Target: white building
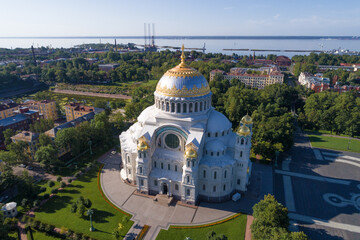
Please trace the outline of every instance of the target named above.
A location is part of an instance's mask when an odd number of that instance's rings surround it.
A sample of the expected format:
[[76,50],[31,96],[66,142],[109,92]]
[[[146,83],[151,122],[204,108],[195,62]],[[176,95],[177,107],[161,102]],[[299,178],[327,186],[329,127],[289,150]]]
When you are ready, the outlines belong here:
[[158,82],[155,93],[155,104],[145,109],[140,115],[137,122],[120,135],[120,139],[123,169],[121,171],[122,178],[136,184],[138,191],[147,194],[166,194],[189,204],[195,204],[200,200],[215,202],[228,200],[236,192],[246,192],[251,170],[251,163],[249,159],[251,145],[252,121],[249,115],[244,116],[238,132],[233,132],[231,123],[226,117],[211,106],[211,92],[207,80],[196,70],[186,65],[182,53],[182,62],[174,68],[167,71]]
[[301,72],[298,78],[299,83],[307,88],[311,88],[313,84],[314,85],[317,85],[322,83],[329,84],[330,84],[330,79],[328,78],[323,77],[323,74],[319,73],[318,73],[314,75],[310,73],[306,72]]
[[14,217],[18,214],[17,207],[17,203],[15,202],[10,202],[6,204],[0,209],[3,211],[5,217],[13,218]]

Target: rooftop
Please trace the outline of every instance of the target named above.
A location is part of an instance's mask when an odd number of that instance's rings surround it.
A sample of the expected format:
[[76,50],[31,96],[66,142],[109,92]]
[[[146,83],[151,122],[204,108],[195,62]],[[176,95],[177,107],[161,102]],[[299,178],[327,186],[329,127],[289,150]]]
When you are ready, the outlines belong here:
[[17,115],[10,117],[0,120],[0,126],[4,127],[20,122],[28,119],[25,115],[21,114],[17,114]]

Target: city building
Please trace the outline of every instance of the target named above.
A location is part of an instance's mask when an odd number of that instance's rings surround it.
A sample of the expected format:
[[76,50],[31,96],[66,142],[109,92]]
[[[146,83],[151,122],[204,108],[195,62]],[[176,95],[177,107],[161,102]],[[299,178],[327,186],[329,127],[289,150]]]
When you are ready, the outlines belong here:
[[[55,127],[45,132],[45,136],[46,135],[50,137],[52,141],[55,141],[56,136],[58,131],[64,129],[72,127],[75,127],[81,123],[86,121],[90,121],[94,118],[95,114],[95,112],[90,112],[82,116],[67,122],[61,125]],[[68,148],[65,148],[59,149],[58,153],[58,157],[60,157],[64,155],[69,152],[70,152],[71,148],[70,147],[72,146],[68,146]]]
[[19,133],[10,138],[13,140],[11,141],[15,143],[20,141],[28,143],[28,151],[32,157],[33,160],[34,158],[35,153],[37,149],[36,143],[37,144],[38,142],[39,134],[28,131],[23,131]]
[[27,108],[19,108],[19,110],[15,111],[17,114],[11,117],[10,117],[0,120],[0,149],[4,149],[5,148],[4,144],[4,140],[3,131],[10,129],[11,129],[15,131],[21,130],[20,131],[28,130],[29,129],[29,125],[40,119],[40,117],[39,112],[31,110]]
[[252,121],[250,116],[243,117],[238,131],[234,132],[230,121],[221,113],[215,110],[211,105],[211,92],[207,80],[196,70],[186,65],[184,53],[182,53],[180,64],[166,72],[159,81],[154,94],[155,104],[145,109],[139,116],[136,123],[131,126],[128,130],[121,133],[120,138],[122,162],[123,167],[120,174],[123,180],[136,184],[138,192],[154,195],[160,194],[167,196],[171,199],[177,199],[188,204],[196,204],[200,201],[221,202],[230,199],[235,192],[246,192],[252,166],[249,158],[251,146],[252,128]]
[[282,67],[287,67],[291,66],[292,61],[291,60],[291,59],[286,56],[280,55],[282,56],[277,56],[275,62],[277,66]]
[[17,103],[13,102],[3,102],[1,103],[0,104],[0,120],[3,119],[10,117],[15,115],[14,111],[18,109],[19,105]]
[[279,70],[276,66],[268,66],[270,67],[250,68],[232,68],[229,73],[225,73],[225,72],[217,69],[210,72],[210,81],[214,80],[214,77],[219,74],[222,75],[222,78],[227,80],[238,79],[247,86],[255,88],[262,89],[266,86],[273,84],[278,83],[282,84],[284,80],[284,76]]
[[56,106],[56,102],[53,100],[45,100],[39,101],[27,100],[29,101],[25,101],[22,105],[28,107],[29,109],[39,111],[39,112],[43,117],[44,119],[48,119],[57,120],[58,118],[58,116]]
[[299,83],[307,88],[309,88],[313,90],[317,93],[324,91],[330,88],[330,79],[328,78],[322,77],[324,76],[320,73],[315,74],[315,75],[305,72],[301,72],[298,78]]
[[120,64],[112,63],[114,64],[99,64],[98,66],[100,71],[101,70],[107,72],[108,72],[115,69],[116,68],[120,66]]
[[337,70],[339,69],[347,71],[356,72],[360,66],[360,64],[349,64],[341,63],[340,66],[328,65],[319,65],[317,66],[318,70],[324,72],[324,71],[333,70]]
[[66,119],[68,122],[85,115],[92,112],[95,112],[95,108],[93,107],[86,106],[80,103],[71,103],[65,106]]

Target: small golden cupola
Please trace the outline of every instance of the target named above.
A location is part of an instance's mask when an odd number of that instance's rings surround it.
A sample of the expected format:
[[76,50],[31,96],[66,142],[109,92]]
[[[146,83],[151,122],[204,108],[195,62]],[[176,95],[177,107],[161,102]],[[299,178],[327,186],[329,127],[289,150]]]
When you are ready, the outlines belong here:
[[243,125],[239,128],[239,129],[237,133],[241,136],[246,136],[250,135],[251,131],[250,130],[247,126]]
[[184,156],[186,157],[184,158],[191,159],[197,158],[197,154],[196,150],[193,145],[190,145],[186,147]]
[[252,118],[251,118],[247,113],[241,120],[242,123],[248,125],[249,124],[253,124]]
[[140,151],[145,151],[149,149],[149,146],[144,136],[140,137],[142,138],[139,138],[137,146],[137,150]]

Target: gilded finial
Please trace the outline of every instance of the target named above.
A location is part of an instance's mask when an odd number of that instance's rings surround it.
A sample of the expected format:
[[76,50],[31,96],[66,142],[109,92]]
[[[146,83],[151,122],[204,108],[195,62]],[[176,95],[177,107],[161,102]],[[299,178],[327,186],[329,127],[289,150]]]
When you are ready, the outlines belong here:
[[181,63],[184,64],[185,64],[185,59],[184,48],[184,44],[182,44],[181,51],[182,49],[181,59]]

